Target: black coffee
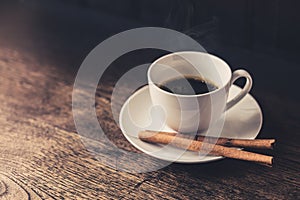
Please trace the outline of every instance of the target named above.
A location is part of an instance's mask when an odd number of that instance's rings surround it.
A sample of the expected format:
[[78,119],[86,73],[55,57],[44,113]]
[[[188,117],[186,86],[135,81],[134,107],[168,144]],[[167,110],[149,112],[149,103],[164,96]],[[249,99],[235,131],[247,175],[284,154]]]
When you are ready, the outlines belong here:
[[214,84],[208,81],[206,81],[199,77],[189,76],[184,76],[186,77],[182,77],[171,79],[159,85],[158,86],[162,89],[168,92],[176,94],[187,95],[201,94],[209,92],[218,89],[218,87]]

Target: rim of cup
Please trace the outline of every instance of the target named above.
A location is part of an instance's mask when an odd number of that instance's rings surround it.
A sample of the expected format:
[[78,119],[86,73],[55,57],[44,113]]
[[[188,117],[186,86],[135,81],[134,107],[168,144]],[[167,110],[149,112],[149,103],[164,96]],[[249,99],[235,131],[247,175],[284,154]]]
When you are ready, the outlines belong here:
[[[180,52],[175,52],[167,54],[155,60],[150,66],[147,72],[147,76],[149,84],[150,85],[151,84],[160,91],[169,95],[175,96],[178,97],[198,97],[202,96],[209,95],[216,93],[219,91],[224,89],[230,82],[232,75],[232,71],[228,64],[222,59],[212,54],[207,53],[203,52],[191,51],[178,51]],[[177,94],[166,91],[157,86],[151,79],[151,69],[160,61],[166,58],[171,56],[176,55],[180,56],[180,54],[204,54],[207,56],[212,57],[222,62],[226,67],[229,71],[230,75],[229,74],[229,79],[224,82],[226,83],[221,86],[223,87],[218,87],[218,89],[204,93],[198,94],[187,95],[181,94]],[[184,59],[184,56],[181,57]]]

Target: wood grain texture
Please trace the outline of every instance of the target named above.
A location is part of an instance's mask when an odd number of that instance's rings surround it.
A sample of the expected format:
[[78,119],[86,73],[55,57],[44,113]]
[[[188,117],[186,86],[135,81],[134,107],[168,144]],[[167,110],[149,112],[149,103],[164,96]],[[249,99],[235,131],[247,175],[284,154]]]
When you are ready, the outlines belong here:
[[0,174],[0,198],[3,199],[28,199],[28,200],[32,199],[37,200],[42,199],[36,193],[29,188],[22,184],[14,181],[14,180],[3,174]]
[[[71,97],[74,78],[72,74],[62,73],[59,67],[48,66],[40,63],[32,56],[10,49],[0,48],[0,55],[0,162],[0,199],[205,199],[209,198],[216,199],[296,199],[299,195],[299,184],[300,180],[299,169],[300,164],[299,153],[299,128],[298,119],[299,107],[296,102],[286,98],[289,103],[282,106],[281,100],[276,94],[260,95],[260,101],[265,111],[266,123],[260,137],[276,137],[278,144],[273,154],[276,160],[273,168],[268,168],[254,164],[227,159],[207,164],[195,164],[191,165],[173,164],[154,172],[139,174],[134,174],[118,171],[103,164],[95,159],[92,153],[87,151],[76,131],[72,116]],[[118,77],[115,71],[111,69],[110,73],[111,80],[104,81],[105,86],[98,89],[96,96],[98,117],[109,138],[120,148],[130,151],[139,152],[126,141],[113,119],[110,107],[110,98],[114,82],[114,77]],[[282,111],[287,110],[293,110],[289,116],[282,116]],[[125,99],[120,99],[119,108]],[[279,110],[273,110],[276,106]]]

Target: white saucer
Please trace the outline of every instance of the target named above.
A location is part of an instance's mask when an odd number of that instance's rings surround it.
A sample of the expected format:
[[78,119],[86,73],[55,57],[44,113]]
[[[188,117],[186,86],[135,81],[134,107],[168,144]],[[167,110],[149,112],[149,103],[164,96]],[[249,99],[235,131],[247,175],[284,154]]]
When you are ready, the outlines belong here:
[[[124,135],[129,142],[138,149],[145,153],[157,158],[168,161],[180,163],[199,163],[217,160],[223,158],[219,156],[211,156],[201,157],[197,152],[185,151],[185,152],[169,145],[165,146],[147,143],[138,139],[138,133],[142,130],[149,130],[174,131],[166,125],[164,123],[164,116],[162,110],[152,105],[148,86],[144,86],[132,95],[124,104],[120,112],[119,121],[120,127]],[[239,103],[226,112],[225,119],[225,123],[221,135],[222,137],[248,139],[254,139],[258,134],[262,125],[262,112],[256,100],[248,93]],[[236,95],[242,89],[235,85],[231,87],[229,94],[229,99]]]

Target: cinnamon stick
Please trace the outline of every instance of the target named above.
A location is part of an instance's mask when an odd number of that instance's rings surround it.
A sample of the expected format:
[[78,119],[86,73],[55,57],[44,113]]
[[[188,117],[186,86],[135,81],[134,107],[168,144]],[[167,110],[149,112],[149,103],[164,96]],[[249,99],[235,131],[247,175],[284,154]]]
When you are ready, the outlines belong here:
[[[221,137],[219,138],[207,136],[201,136],[197,135],[193,138],[191,138],[191,136],[183,134],[181,134],[173,132],[159,132],[160,134],[164,134],[174,136],[178,136],[195,140],[203,142],[205,138],[205,142],[224,146],[235,147],[247,148],[264,149],[273,149],[273,148],[275,144],[275,139],[237,139],[223,138]],[[156,133],[158,133],[154,131],[146,130],[147,132]]]
[[175,146],[179,148],[186,149],[192,151],[199,152],[200,150],[205,152],[206,150],[210,155],[221,156],[236,159],[250,161],[268,165],[272,165],[273,161],[273,157],[265,155],[244,151],[219,145],[215,145],[210,143],[204,143],[201,141],[192,140],[188,138],[181,137],[177,137],[171,134],[162,134],[158,132],[144,131],[139,132],[139,138],[144,141],[147,142],[165,144],[169,144]]

